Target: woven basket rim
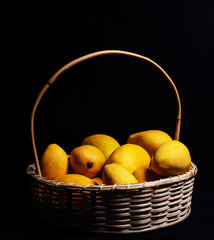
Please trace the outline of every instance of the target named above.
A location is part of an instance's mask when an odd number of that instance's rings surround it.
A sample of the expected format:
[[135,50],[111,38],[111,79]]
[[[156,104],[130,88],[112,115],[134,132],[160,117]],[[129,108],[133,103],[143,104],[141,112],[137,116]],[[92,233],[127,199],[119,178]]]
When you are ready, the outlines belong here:
[[72,183],[68,184],[66,184],[62,182],[58,182],[58,183],[53,180],[48,180],[44,177],[40,177],[36,172],[36,168],[35,163],[28,166],[26,173],[37,181],[43,184],[46,184],[53,187],[67,189],[91,191],[104,191],[125,190],[133,190],[149,188],[155,188],[164,185],[176,183],[187,180],[195,176],[196,175],[198,170],[196,165],[192,162],[191,163],[189,170],[183,174],[165,178],[161,178],[160,180],[151,181],[132,184],[134,183],[121,185],[120,184],[108,185],[103,184],[103,185],[80,185]]

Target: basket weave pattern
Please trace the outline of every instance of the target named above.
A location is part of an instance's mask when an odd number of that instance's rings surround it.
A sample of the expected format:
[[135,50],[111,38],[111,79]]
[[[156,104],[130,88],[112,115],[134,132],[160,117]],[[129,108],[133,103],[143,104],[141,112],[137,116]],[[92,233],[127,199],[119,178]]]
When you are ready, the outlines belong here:
[[35,173],[35,165],[30,165],[27,170],[28,175],[31,183],[31,188],[33,195],[35,209],[41,217],[54,224],[79,228],[83,231],[105,232],[124,233],[130,233],[146,231],[171,225],[184,220],[190,214],[192,193],[193,191],[194,177],[197,171],[196,167],[192,162],[190,170],[186,173],[175,177],[162,179],[157,181],[136,184],[122,185],[107,185],[97,186],[93,185],[83,186],[72,184],[57,183],[53,181],[42,178]]

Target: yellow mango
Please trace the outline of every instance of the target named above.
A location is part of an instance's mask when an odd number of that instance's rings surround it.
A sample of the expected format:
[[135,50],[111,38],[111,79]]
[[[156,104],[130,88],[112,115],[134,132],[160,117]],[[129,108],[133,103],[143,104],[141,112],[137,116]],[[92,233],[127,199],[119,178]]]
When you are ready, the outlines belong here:
[[91,184],[96,185],[96,182],[94,180],[82,175],[78,174],[66,174],[66,175],[59,177],[53,180],[56,182],[62,182],[66,184],[73,183],[80,185],[87,185]]
[[41,167],[42,176],[49,180],[52,179],[59,177],[68,173],[68,157],[66,153],[61,147],[56,144],[50,144],[46,149],[43,154],[40,161]]
[[71,167],[75,173],[84,175],[90,178],[93,178],[99,175],[99,174],[102,170],[105,163],[106,163],[106,159],[103,153],[97,147],[89,145],[85,145],[74,148],[71,152],[70,157],[70,161]]
[[168,141],[172,140],[172,138],[166,133],[162,131],[158,130],[146,130],[148,131],[143,131],[136,133],[133,134],[129,136],[127,142],[129,143],[136,144],[144,148],[149,154],[152,157],[155,152],[160,145],[165,142]]
[[137,179],[128,171],[124,168],[118,164],[114,163],[110,163],[112,164],[106,164],[103,170],[103,176],[102,174],[103,183],[107,185],[121,184],[138,183]]
[[113,137],[103,134],[95,134],[88,137],[83,140],[82,145],[91,145],[96,147],[102,151],[106,158],[107,159],[113,151],[119,147],[120,147],[120,145]]
[[110,156],[107,161],[107,163],[116,163],[120,165],[126,169],[131,173],[133,173],[137,168],[142,167],[149,168],[150,166],[150,157],[146,150],[144,149],[140,146],[133,144],[124,144],[115,150]]
[[153,171],[162,176],[166,177],[181,174],[187,171],[189,168],[191,162],[191,158],[190,153],[187,147],[182,143],[176,140],[172,140],[164,143],[158,148],[152,160],[151,167]]

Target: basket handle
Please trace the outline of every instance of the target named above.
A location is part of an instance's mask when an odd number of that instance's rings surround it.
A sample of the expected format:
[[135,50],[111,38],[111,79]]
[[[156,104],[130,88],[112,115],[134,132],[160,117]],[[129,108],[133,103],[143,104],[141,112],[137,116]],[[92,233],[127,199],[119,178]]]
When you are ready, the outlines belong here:
[[35,112],[40,101],[42,97],[51,84],[53,84],[58,77],[64,72],[75,65],[89,59],[100,56],[104,55],[113,54],[125,55],[135,57],[146,61],[150,63],[160,70],[160,71],[168,81],[172,88],[174,92],[176,98],[177,104],[177,117],[175,131],[175,135],[174,139],[179,140],[180,131],[181,117],[181,104],[178,92],[176,87],[174,83],[167,73],[156,63],[150,59],[144,56],[134,53],[125,51],[115,50],[105,50],[92,53],[91,53],[76,59],[70,62],[57,71],[49,80],[43,88],[39,94],[34,104],[31,117],[31,135],[33,148],[35,159],[37,169],[39,176],[42,176],[37,152],[35,143],[34,128],[34,120]]

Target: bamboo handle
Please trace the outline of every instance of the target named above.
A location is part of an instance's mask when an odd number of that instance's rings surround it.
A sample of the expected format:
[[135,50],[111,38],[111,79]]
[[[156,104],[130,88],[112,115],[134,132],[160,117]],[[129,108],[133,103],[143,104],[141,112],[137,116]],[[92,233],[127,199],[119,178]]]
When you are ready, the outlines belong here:
[[38,96],[36,100],[32,111],[31,120],[31,133],[33,149],[38,173],[42,177],[39,161],[37,152],[36,148],[34,132],[34,118],[37,107],[42,97],[51,84],[53,84],[58,77],[64,72],[75,65],[89,59],[100,56],[104,55],[113,54],[117,54],[130,56],[138,58],[146,61],[150,63],[160,70],[160,71],[168,81],[172,88],[174,92],[176,98],[177,104],[177,117],[175,131],[175,135],[174,139],[179,140],[180,131],[181,117],[181,104],[178,92],[176,87],[174,83],[167,73],[156,63],[150,59],[144,56],[137,54],[125,51],[115,50],[103,50],[105,51],[100,51],[89,54],[86,55],[72,61],[67,64],[56,72],[49,80],[43,88]]

